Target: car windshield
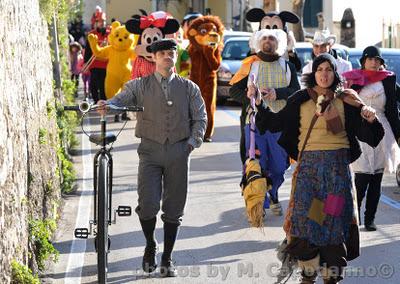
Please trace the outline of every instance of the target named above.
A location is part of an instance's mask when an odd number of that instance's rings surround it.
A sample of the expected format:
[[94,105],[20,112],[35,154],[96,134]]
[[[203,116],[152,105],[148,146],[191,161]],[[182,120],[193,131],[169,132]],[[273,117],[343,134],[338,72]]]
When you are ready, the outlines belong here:
[[[398,55],[384,55],[385,62],[387,66],[387,70],[393,71],[396,74],[400,74],[400,66],[399,62],[400,60],[400,56]],[[396,80],[399,81],[399,79]]]
[[247,55],[250,49],[248,43],[248,41],[231,41],[227,42],[223,50],[222,55],[222,59],[225,60],[240,60],[244,59]]

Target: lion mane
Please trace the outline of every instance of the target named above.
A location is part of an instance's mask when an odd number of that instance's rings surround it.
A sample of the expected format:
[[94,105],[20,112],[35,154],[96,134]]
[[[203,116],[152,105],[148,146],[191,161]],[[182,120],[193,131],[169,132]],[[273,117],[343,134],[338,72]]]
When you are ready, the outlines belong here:
[[203,16],[196,19],[190,24],[187,35],[190,42],[189,49],[189,53],[192,64],[190,75],[190,79],[199,86],[206,106],[208,122],[206,133],[204,138],[206,139],[212,136],[214,129],[214,115],[216,108],[217,71],[221,62],[221,52],[223,45],[223,37],[224,27],[218,16]]

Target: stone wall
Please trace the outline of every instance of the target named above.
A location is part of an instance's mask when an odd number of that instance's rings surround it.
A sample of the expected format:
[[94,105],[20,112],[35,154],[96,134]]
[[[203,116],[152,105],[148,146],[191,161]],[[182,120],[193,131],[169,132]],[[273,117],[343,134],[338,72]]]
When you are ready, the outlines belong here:
[[47,217],[54,218],[60,197],[59,188],[59,179],[56,174],[57,168],[57,160],[55,148],[57,143],[57,133],[54,113],[49,112],[47,106],[55,105],[52,87],[52,67],[47,25],[40,15],[39,6],[39,0],[0,0],[0,158],[0,283],[10,283],[11,272],[10,263],[13,258],[26,264],[28,259],[28,222],[30,218],[34,219]]

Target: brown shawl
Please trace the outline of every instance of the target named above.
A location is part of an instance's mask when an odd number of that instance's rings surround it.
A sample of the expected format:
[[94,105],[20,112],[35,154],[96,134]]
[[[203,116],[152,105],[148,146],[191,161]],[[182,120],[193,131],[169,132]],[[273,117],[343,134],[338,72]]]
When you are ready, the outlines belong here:
[[315,87],[306,89],[311,99],[316,103],[317,107],[317,115],[322,116],[326,121],[327,126],[327,130],[335,134],[339,133],[339,132],[344,130],[343,122],[341,121],[338,110],[336,108],[332,103],[335,98],[340,98],[343,102],[358,108],[362,108],[365,104],[354,90],[350,89],[344,89],[339,87],[334,91],[316,86]]

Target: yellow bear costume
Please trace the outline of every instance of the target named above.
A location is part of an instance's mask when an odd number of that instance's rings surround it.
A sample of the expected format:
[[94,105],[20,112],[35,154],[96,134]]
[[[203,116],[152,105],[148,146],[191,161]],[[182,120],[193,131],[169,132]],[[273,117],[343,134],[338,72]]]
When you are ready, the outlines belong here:
[[97,36],[93,34],[89,34],[88,39],[89,43],[94,55],[99,58],[108,59],[105,82],[105,94],[108,100],[120,91],[125,83],[130,80],[132,68],[131,61],[135,59],[136,55],[135,56],[134,48],[137,42],[137,37],[127,31],[125,25],[121,25],[117,20],[111,24],[112,29],[108,37],[108,45],[104,47],[98,46]]

